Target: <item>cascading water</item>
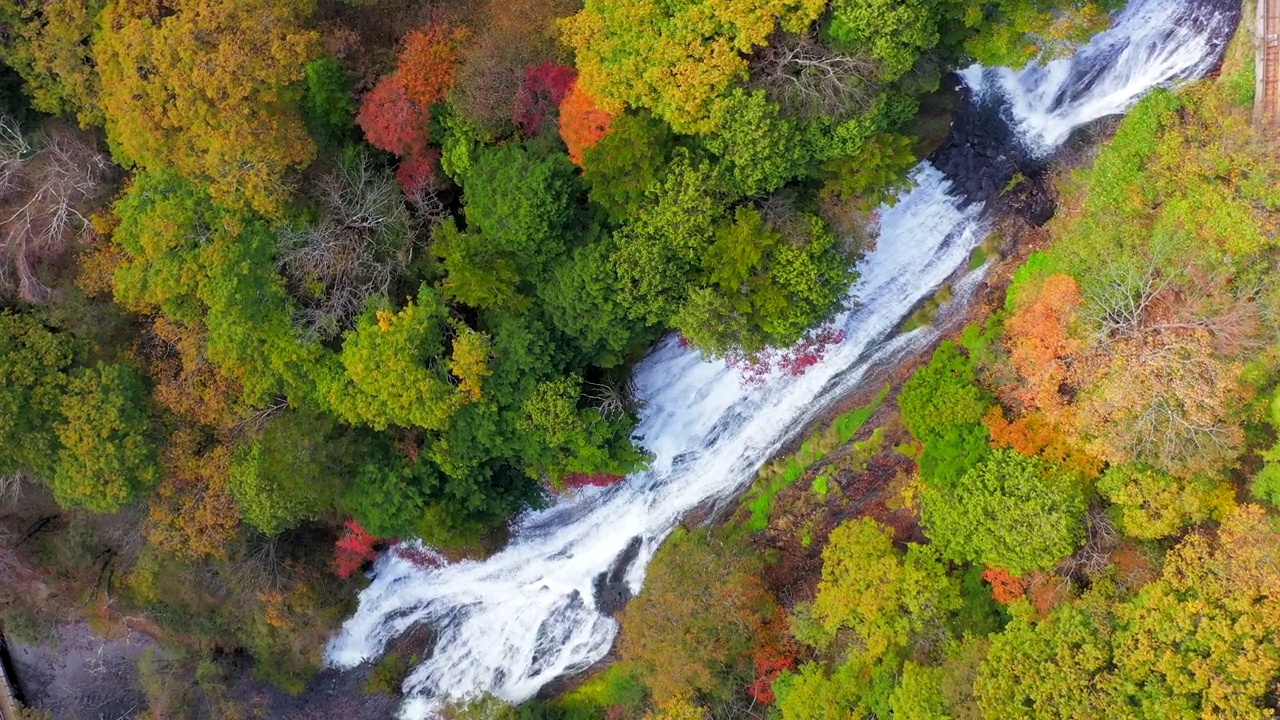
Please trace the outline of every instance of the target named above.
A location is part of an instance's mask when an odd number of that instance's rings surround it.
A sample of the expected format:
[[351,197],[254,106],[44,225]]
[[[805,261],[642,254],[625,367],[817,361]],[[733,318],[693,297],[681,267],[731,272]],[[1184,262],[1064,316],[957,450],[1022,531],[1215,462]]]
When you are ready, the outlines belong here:
[[[744,389],[736,372],[720,362],[706,362],[668,337],[636,369],[635,380],[643,406],[638,433],[655,458],[650,468],[613,487],[587,490],[551,508],[521,517],[506,549],[482,562],[463,562],[425,571],[389,552],[375,567],[373,583],[360,595],[359,609],[328,647],[330,664],[349,668],[380,655],[388,642],[417,624],[428,623],[438,635],[434,651],[405,681],[404,718],[428,718],[444,699],[486,691],[511,701],[528,699],[553,678],[585,669],[608,653],[618,626],[598,610],[594,590],[599,578],[632,554],[623,579],[637,593],[650,558],[685,513],[710,500],[725,500],[741,490],[759,468],[797,430],[859,382],[868,368],[933,340],[930,329],[890,337],[913,306],[959,269],[985,235],[983,197],[963,197],[935,165],[924,161],[912,174],[914,185],[894,206],[881,208],[878,247],[863,260],[854,293],[858,308],[835,319],[847,337],[802,377],[775,377],[760,387]],[[1238,17],[1239,5],[1231,0],[1136,0],[1074,57],[1018,71],[973,67],[960,74],[977,102],[998,101],[1023,145],[1022,155],[1043,156],[1063,143],[1073,129],[1104,116],[1122,112],[1143,93],[1158,85],[1203,74],[1216,63]]]

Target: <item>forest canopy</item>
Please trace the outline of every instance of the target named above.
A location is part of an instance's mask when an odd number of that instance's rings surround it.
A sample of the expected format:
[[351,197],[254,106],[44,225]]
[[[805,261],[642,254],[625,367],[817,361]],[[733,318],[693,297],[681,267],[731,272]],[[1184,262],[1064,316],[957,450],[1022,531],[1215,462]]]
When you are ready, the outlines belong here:
[[[946,133],[945,71],[973,61],[1009,65],[1058,57],[1110,22],[1111,0],[619,0],[407,3],[396,0],[0,0],[0,594],[4,632],[35,637],[82,613],[111,629],[140,612],[178,652],[147,661],[149,701],[158,717],[234,706],[215,680],[177,688],[173,677],[219,678],[224,657],[247,652],[259,677],[295,692],[318,670],[325,640],[362,583],[362,569],[401,539],[419,538],[455,561],[496,551],[512,518],[587,486],[608,485],[646,467],[630,370],[661,337],[740,368],[831,342],[875,230],[875,209],[908,184],[908,172]],[[1140,104],[1088,167],[1065,177],[1051,247],[1022,266],[984,344],[946,342],[897,394],[901,456],[913,464],[921,533],[911,539],[867,517],[810,536],[811,598],[775,597],[768,556],[742,538],[690,531],[659,554],[647,591],[622,616],[623,684],[661,717],[693,717],[751,696],[787,718],[868,716],[943,717],[959,694],[988,713],[1042,706],[1058,692],[1040,662],[1065,647],[1088,646],[1075,671],[1097,683],[1080,707],[1226,712],[1262,707],[1275,654],[1258,650],[1253,673],[1231,678],[1232,653],[1273,641],[1272,585],[1256,546],[1272,542],[1271,516],[1234,493],[1243,477],[1258,501],[1280,500],[1273,287],[1276,174],[1225,83],[1157,93]],[[1020,596],[1006,607],[975,591],[990,575],[1010,587],[1066,586],[1052,574],[1093,547],[1102,526],[1142,553],[1166,559],[1142,587],[1094,577],[1048,609]],[[1214,642],[1151,630],[1183,623],[1200,606],[1240,624]],[[1188,678],[1161,659],[1193,651],[1205,676]],[[428,568],[440,558],[408,554],[401,559]]]

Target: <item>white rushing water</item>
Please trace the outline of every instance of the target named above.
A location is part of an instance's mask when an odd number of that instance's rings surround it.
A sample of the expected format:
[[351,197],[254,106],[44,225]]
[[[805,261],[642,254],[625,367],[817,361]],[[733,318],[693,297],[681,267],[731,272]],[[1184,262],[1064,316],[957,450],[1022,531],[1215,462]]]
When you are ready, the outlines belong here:
[[[913,172],[914,185],[894,206],[882,208],[877,248],[860,265],[861,278],[852,292],[858,307],[835,320],[847,336],[801,378],[776,377],[759,387],[744,389],[736,372],[720,362],[706,362],[668,337],[634,372],[642,407],[638,433],[655,458],[650,468],[610,488],[591,488],[551,508],[521,517],[506,549],[482,562],[463,562],[425,571],[389,553],[376,565],[373,583],[360,594],[358,610],[327,649],[330,664],[348,668],[377,657],[390,641],[418,623],[430,624],[439,636],[433,655],[415,668],[405,682],[404,718],[430,718],[443,699],[487,691],[513,702],[528,699],[553,678],[586,668],[607,654],[617,631],[616,621],[596,611],[592,586],[636,537],[642,544],[625,580],[638,593],[648,561],[683,515],[708,500],[726,500],[743,489],[758,468],[795,432],[858,382],[869,367],[934,339],[928,329],[894,337],[890,334],[914,306],[963,265],[985,234],[981,205],[958,200],[942,173],[926,161]],[[1137,0],[1074,58],[1017,71],[970,68],[961,75],[977,93],[997,90],[1007,96],[1017,133],[1036,150],[1047,151],[1063,142],[1072,129],[1103,116],[1119,113],[1153,86],[1206,72],[1214,64],[1234,16],[1230,1]]]

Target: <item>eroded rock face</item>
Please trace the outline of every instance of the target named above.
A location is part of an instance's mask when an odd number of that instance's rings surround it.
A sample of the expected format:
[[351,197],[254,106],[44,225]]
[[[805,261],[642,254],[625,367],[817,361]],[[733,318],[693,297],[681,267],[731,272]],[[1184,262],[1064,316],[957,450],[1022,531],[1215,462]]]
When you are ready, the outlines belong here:
[[990,203],[995,212],[1015,214],[1035,226],[1044,225],[1054,214],[1054,205],[1046,175],[1046,161],[1033,156],[1022,144],[1008,122],[1006,100],[996,92],[977,97],[953,76],[951,81],[958,83],[961,96],[953,115],[950,134],[940,147],[927,159],[950,179],[958,193],[968,201]]

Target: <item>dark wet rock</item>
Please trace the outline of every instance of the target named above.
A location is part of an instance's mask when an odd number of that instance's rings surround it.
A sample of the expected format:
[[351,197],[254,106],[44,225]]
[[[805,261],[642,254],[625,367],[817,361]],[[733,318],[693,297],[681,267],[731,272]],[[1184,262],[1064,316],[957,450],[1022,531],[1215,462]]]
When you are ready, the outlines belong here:
[[603,614],[612,616],[620,612],[633,597],[630,589],[625,581],[627,571],[638,555],[641,547],[641,538],[637,536],[632,539],[622,553],[615,560],[609,571],[596,577],[594,584],[594,593],[596,605]]

